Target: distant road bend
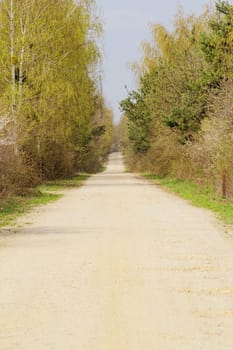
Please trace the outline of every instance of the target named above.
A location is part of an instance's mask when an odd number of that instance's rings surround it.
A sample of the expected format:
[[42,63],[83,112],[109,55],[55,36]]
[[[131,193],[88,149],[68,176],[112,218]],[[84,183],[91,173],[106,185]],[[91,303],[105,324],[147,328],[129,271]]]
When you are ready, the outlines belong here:
[[233,350],[233,243],[224,234],[214,217],[207,211],[193,207],[184,201],[169,193],[132,174],[125,173],[121,156],[117,154],[112,154],[106,171],[90,178],[82,188],[67,191],[64,197],[55,203],[42,207],[20,220],[22,226],[16,235],[0,236],[0,350]]

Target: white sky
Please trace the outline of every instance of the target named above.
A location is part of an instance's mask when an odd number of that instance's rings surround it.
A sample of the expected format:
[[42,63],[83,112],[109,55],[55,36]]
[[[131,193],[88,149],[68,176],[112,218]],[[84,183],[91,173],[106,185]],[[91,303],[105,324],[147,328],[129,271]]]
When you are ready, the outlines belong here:
[[207,4],[213,4],[215,0],[121,0],[97,0],[98,7],[100,8],[100,12],[104,22],[104,60],[103,64],[104,78],[103,87],[104,93],[107,103],[114,111],[115,120],[118,121],[120,117],[119,105],[119,101],[127,96],[125,84],[129,90],[136,87],[133,71],[131,71],[130,64],[139,60],[142,54],[140,47],[141,41],[150,39],[150,34],[149,23],[160,23],[171,29],[175,14],[179,6],[183,7],[185,13],[189,14],[193,13],[200,14],[204,9]]

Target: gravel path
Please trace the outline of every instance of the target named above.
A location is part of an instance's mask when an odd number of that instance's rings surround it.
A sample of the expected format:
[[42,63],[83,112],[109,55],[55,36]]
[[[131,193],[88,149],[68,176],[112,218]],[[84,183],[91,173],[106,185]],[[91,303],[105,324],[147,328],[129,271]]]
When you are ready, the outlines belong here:
[[226,237],[214,218],[208,211],[192,207],[184,201],[133,175],[125,173],[120,155],[113,154],[106,171],[89,179],[83,188],[67,191],[64,197],[57,202],[38,209],[21,220],[22,227],[16,235],[2,236],[0,242],[0,350],[203,350],[233,350],[233,242]]

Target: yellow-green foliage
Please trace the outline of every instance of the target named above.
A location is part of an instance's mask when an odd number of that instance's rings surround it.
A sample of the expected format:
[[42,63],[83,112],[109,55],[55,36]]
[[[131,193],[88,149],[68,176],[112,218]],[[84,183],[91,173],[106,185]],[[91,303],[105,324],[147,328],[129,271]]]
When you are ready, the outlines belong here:
[[[101,53],[96,41],[102,33],[101,24],[95,13],[95,2],[88,0],[3,0],[0,4],[0,68],[1,72],[0,81],[0,107],[1,123],[4,129],[4,137],[0,135],[0,141],[7,147],[14,150],[15,158],[21,161],[27,167],[33,167],[42,178],[54,178],[67,175],[86,167],[90,162],[89,157],[96,159],[97,164],[88,167],[90,171],[98,167],[109,150],[111,141],[111,116],[105,117],[104,102],[100,94],[100,83],[99,69]],[[103,133],[94,134],[97,127],[102,127]],[[96,148],[96,141],[100,147]]]
[[121,124],[122,135],[122,144],[128,165],[133,169],[143,172],[151,172],[161,176],[171,176],[194,181],[200,185],[207,185],[224,196],[233,196],[233,151],[233,132],[232,121],[233,89],[232,72],[233,52],[232,48],[233,28],[233,6],[225,1],[217,1],[215,12],[205,11],[200,17],[186,16],[180,11],[175,19],[173,31],[169,31],[161,25],[152,25],[152,39],[150,43],[143,43],[144,54],[140,64],[134,65],[139,81],[138,90],[130,93],[128,98],[121,102],[124,117]]

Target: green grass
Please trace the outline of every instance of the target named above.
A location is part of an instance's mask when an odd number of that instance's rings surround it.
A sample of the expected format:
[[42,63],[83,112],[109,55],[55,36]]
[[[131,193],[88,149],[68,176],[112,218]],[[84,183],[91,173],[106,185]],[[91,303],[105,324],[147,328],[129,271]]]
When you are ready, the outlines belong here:
[[73,188],[81,186],[85,180],[87,180],[90,175],[86,174],[81,174],[69,178],[67,179],[63,179],[59,180],[49,181],[38,187],[38,189],[42,192],[47,192],[60,191],[69,188]]
[[30,190],[26,191],[23,195],[15,196],[4,202],[0,204],[0,227],[2,227],[15,224],[15,220],[20,216],[29,212],[33,208],[40,205],[44,205],[56,200],[62,197],[62,194],[58,192],[66,189],[78,187],[82,185],[85,180],[90,176],[86,174],[82,174],[63,180],[49,181],[38,187]]
[[214,192],[207,188],[200,187],[193,183],[189,181],[172,178],[161,178],[155,175],[149,174],[144,174],[143,176],[148,179],[177,194],[184,199],[188,200],[190,202],[195,206],[212,210],[215,214],[227,224],[233,224],[233,201],[217,196]]

